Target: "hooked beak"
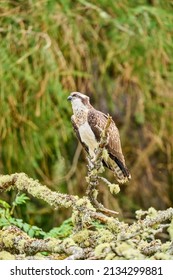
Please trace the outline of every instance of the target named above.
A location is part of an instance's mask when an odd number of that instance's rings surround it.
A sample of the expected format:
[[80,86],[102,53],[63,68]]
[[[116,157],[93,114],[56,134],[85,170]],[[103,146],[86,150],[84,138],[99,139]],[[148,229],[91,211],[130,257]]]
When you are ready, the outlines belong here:
[[72,95],[68,96],[67,100],[70,101],[72,100],[72,96],[70,96]]

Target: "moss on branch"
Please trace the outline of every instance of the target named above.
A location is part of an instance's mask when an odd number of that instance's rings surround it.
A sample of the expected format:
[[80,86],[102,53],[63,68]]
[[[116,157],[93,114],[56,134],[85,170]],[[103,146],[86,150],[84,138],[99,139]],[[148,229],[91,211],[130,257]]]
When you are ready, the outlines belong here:
[[16,174],[6,175],[1,175],[0,178],[0,191],[6,191],[10,189],[11,188],[15,188],[20,191],[26,191],[34,197],[40,199],[44,200],[46,202],[51,206],[56,209],[59,207],[63,207],[62,206],[66,208],[70,207],[75,204],[78,198],[77,196],[67,195],[69,194],[63,194],[51,191],[50,189],[45,186],[41,185],[38,181],[28,177],[26,174],[22,173],[14,173]]

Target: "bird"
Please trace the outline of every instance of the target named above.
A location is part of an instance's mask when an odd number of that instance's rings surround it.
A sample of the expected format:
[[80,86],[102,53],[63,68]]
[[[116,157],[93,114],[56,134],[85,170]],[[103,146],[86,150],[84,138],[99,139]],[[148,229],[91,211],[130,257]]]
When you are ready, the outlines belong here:
[[[104,113],[95,109],[90,103],[90,97],[80,92],[73,92],[68,96],[67,100],[71,102],[73,113],[71,120],[74,131],[78,139],[87,153],[89,154],[91,158],[95,158],[97,149],[99,146],[99,142],[101,138],[101,134],[107,124],[108,116]],[[107,143],[105,147],[107,151],[107,156],[102,159],[102,164],[112,171],[114,176],[118,183],[123,184],[128,182],[131,178],[130,172],[126,166],[124,157],[121,145],[119,132],[115,123],[112,118],[110,125],[108,129],[108,136]]]

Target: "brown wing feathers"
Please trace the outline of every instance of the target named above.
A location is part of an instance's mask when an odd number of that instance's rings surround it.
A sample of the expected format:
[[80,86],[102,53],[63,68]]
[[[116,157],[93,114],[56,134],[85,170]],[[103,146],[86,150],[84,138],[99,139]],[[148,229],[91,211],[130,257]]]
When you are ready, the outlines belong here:
[[[108,131],[109,135],[109,141],[107,147],[110,158],[115,161],[118,166],[122,172],[123,173],[122,177],[126,177],[129,178],[130,176],[129,172],[125,164],[124,155],[123,157],[121,146],[119,133],[117,128],[113,120]],[[97,141],[100,141],[100,135],[102,130],[104,129],[107,122],[107,116],[101,112],[94,109],[91,109],[88,114],[88,122],[96,137]],[[108,162],[104,162],[105,165],[110,169],[112,169]]]
[[[117,157],[122,163],[126,162],[124,160],[124,155],[123,157],[121,146],[119,134],[118,130],[113,120],[108,131],[109,135],[109,142],[107,146],[108,150],[109,153],[113,155],[111,156]],[[100,140],[101,131],[104,129],[107,122],[107,116],[101,112],[93,109],[88,112],[88,122],[91,128],[94,133],[97,140],[97,141],[101,141]]]

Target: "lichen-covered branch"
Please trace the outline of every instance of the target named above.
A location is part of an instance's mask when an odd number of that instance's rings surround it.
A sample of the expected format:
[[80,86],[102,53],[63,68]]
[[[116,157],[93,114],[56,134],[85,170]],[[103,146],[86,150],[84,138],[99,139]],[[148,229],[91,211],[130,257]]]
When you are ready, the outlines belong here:
[[[168,208],[167,210],[161,211],[156,211],[155,209],[151,208],[150,209],[150,216],[148,216],[143,220],[139,219],[138,222],[134,222],[131,226],[128,227],[128,230],[125,229],[125,230],[120,233],[119,239],[122,240],[128,240],[128,239],[136,236],[146,232],[150,229],[154,234],[161,230],[162,232],[163,227],[162,223],[166,221],[167,220],[172,220],[173,218],[173,208]],[[153,216],[154,214],[154,218]]]
[[[61,240],[51,237],[43,239],[32,238],[15,226],[4,227],[0,231],[0,259],[66,259],[70,260],[81,259],[173,259],[173,221],[173,207],[163,211],[158,211],[151,207],[146,211],[140,210],[136,211],[136,221],[130,225],[113,217],[111,211],[106,209],[98,203],[99,208],[95,208],[89,196],[85,196],[81,198],[77,196],[70,195],[53,192],[45,186],[42,186],[37,180],[33,180],[23,173],[9,175],[0,175],[0,191],[6,191],[14,187],[18,190],[27,192],[38,199],[42,199],[54,208],[63,207],[72,207],[72,213],[73,231],[71,235]],[[163,229],[168,231],[166,240],[158,236],[162,233]],[[96,177],[100,171],[96,169]],[[42,252],[46,252],[48,255],[42,255]],[[94,178],[91,176],[91,183]]]
[[40,199],[44,200],[46,202],[51,206],[56,209],[59,207],[67,207],[65,208],[71,207],[75,204],[78,199],[78,197],[73,195],[63,194],[56,192],[51,191],[50,189],[45,186],[40,184],[38,181],[28,177],[25,173],[14,173],[16,174],[6,175],[1,175],[0,178],[0,191],[6,191],[11,188],[15,188],[20,191],[26,191],[34,197]]
[[[62,194],[57,192],[52,191],[47,187],[39,183],[38,180],[34,180],[23,173],[17,173],[9,175],[0,175],[0,191],[6,191],[12,188],[15,188],[20,191],[25,191],[34,197],[40,199],[44,200],[46,202],[55,209],[59,207],[67,207],[65,208],[72,207],[73,209],[73,213],[72,215],[74,223],[75,231],[81,229],[87,225],[88,227],[92,222],[93,218],[100,220],[100,216],[99,213],[95,213],[96,210],[91,203],[87,197],[80,198],[76,196],[66,194]],[[102,222],[107,221],[107,217],[102,215]]]
[[[7,251],[13,254],[17,254],[34,255],[39,252],[47,252],[59,254],[63,254],[62,253],[66,255],[68,259],[80,259],[84,257],[83,251],[82,248],[78,247],[72,239],[68,238],[63,241],[64,240],[60,240],[53,238],[48,238],[44,240],[42,239],[31,238],[25,233],[21,230],[15,226],[11,226],[6,229],[0,231],[0,251]],[[67,256],[70,255],[69,257]]]

